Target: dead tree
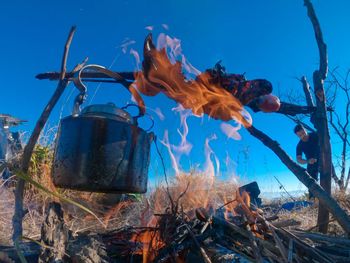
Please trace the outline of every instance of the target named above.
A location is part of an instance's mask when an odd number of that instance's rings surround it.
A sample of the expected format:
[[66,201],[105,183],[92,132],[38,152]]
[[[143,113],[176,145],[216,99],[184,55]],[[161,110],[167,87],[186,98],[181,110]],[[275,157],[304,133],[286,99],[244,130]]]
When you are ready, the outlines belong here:
[[[323,40],[321,28],[312,4],[310,0],[305,0],[304,3],[307,9],[309,17],[312,23],[315,34],[316,41],[318,46],[320,59],[319,69],[314,71],[313,76],[314,91],[315,95],[317,109],[314,116],[314,123],[318,133],[320,148],[320,184],[327,193],[331,194],[332,159],[332,154],[328,124],[326,105],[326,99],[324,87],[324,82],[327,76],[328,66],[327,47]],[[320,202],[318,216],[318,223],[320,232],[326,233],[328,229],[329,213],[323,201],[321,199]]]
[[[334,108],[334,111],[330,112],[329,117],[329,122],[334,131],[336,135],[340,140],[341,144],[341,154],[340,152],[338,167],[340,167],[340,174],[339,178],[336,182],[338,185],[341,191],[345,192],[348,187],[350,176],[350,166],[346,176],[347,156],[348,146],[350,146],[349,137],[350,111],[350,88],[348,84],[348,81],[350,73],[350,68],[346,73],[344,77],[339,74],[336,69],[332,71],[331,70],[330,74],[332,78],[329,82],[329,90],[333,93],[328,96],[328,106]],[[336,108],[335,102],[341,100],[342,100],[340,105],[344,105],[343,109]],[[344,116],[340,116],[341,113]]]

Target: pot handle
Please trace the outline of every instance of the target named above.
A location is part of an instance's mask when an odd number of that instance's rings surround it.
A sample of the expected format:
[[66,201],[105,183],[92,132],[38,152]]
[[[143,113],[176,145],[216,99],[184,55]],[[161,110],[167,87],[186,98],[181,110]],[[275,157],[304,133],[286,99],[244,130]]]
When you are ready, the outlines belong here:
[[74,75],[73,82],[76,87],[77,87],[80,92],[76,97],[74,103],[72,116],[78,116],[80,112],[80,106],[86,99],[87,88],[82,81],[81,76],[82,72],[88,68],[104,74],[116,80],[121,84],[132,94],[136,101],[139,109],[139,113],[138,117],[145,115],[145,104],[142,98],[136,89],[136,88],[132,86],[130,82],[117,73],[107,69],[102,66],[94,64],[90,64],[85,66]]
[[[145,113],[142,115],[140,114],[136,116],[133,116],[134,121],[137,125],[138,121],[138,118],[145,116],[146,116],[150,119],[151,123],[150,127],[147,129],[145,129],[146,132],[150,131],[154,126],[154,120],[152,116],[149,114]],[[140,106],[136,104],[128,103],[130,104],[128,104],[121,108],[121,109],[125,110],[129,107],[136,107],[140,110],[138,111],[141,112]]]

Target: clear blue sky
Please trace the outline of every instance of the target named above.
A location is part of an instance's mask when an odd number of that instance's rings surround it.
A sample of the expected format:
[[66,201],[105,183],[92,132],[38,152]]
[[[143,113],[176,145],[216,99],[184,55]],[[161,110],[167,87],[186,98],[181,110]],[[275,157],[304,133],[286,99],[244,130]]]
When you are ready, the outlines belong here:
[[[131,55],[122,53],[120,46],[126,38],[136,41],[132,48],[141,52],[143,41],[148,32],[144,27],[154,25],[154,33],[164,32],[181,40],[183,52],[191,63],[200,70],[212,67],[220,58],[230,73],[246,73],[247,78],[266,78],[272,82],[275,94],[283,94],[292,89],[301,90],[301,84],[294,78],[306,75],[310,80],[314,70],[318,67],[318,52],[313,31],[302,0],[286,1],[268,0],[202,1],[104,1],[13,1],[0,2],[0,20],[2,39],[0,43],[1,100],[0,113],[8,113],[30,121],[20,129],[28,131],[32,130],[38,117],[56,87],[56,82],[35,80],[34,76],[39,73],[59,70],[64,43],[71,25],[77,25],[77,31],[72,44],[68,61],[68,70],[88,56],[90,62],[109,67],[115,59],[112,70],[132,71],[136,66]],[[240,141],[227,140],[219,127],[219,121],[190,117],[188,121],[190,128],[188,140],[194,145],[190,155],[181,158],[181,165],[187,170],[189,166],[204,165],[204,140],[213,134],[217,134],[217,139],[209,143],[221,162],[221,169],[223,174],[236,172],[244,183],[256,179],[264,191],[278,190],[274,175],[290,190],[299,189],[301,184],[268,149],[242,129]],[[315,0],[313,2],[321,24],[325,40],[328,46],[330,68],[339,66],[345,69],[350,67],[350,37],[349,33],[350,19],[350,2],[346,0],[323,1]],[[264,131],[280,142],[282,146],[291,156],[295,157],[295,146],[298,141],[292,131],[294,124],[285,117],[275,114],[252,113],[253,122],[256,127]],[[171,110],[176,104],[163,96],[144,99],[150,108],[160,107],[166,118],[163,122],[155,115],[156,124],[153,131],[162,139],[165,130],[169,130],[170,141],[177,144],[180,140],[176,130],[179,125],[178,115],[174,115]],[[130,97],[120,86],[101,84],[92,103],[113,102],[122,107]],[[58,123],[60,114],[65,116],[70,113],[75,90],[70,85],[56,107],[49,122],[52,127]],[[150,175],[152,179],[161,171],[158,157],[153,148],[151,159]],[[227,153],[236,164],[234,169],[227,169],[224,163]],[[97,84],[89,84],[89,103],[96,90]],[[161,24],[169,25],[166,31]],[[161,147],[166,159],[166,150]]]

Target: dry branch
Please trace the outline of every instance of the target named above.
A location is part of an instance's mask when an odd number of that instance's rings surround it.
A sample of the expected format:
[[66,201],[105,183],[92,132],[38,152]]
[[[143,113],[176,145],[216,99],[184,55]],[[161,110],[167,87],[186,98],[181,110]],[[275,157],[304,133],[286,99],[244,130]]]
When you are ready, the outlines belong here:
[[[28,171],[31,157],[33,150],[42,130],[45,125],[48,118],[50,114],[63,92],[68,84],[68,81],[65,79],[66,65],[69,49],[71,43],[76,29],[74,25],[70,31],[65,45],[64,50],[61,67],[61,71],[58,84],[56,90],[39,118],[28,142],[24,149],[21,169],[25,174]],[[24,215],[23,206],[23,196],[24,192],[25,180],[19,179],[16,186],[15,195],[15,212],[13,218],[13,234],[12,238],[14,242],[21,236],[23,231],[22,224],[22,220]]]
[[261,141],[265,145],[273,151],[279,158],[295,175],[327,208],[333,215],[346,232],[350,234],[350,217],[346,213],[332,197],[321,187],[317,183],[307,172],[306,170],[293,161],[289,155],[281,148],[278,142],[273,140],[268,136],[261,131],[252,126],[246,129],[250,132],[249,133]]
[[315,106],[310,90],[310,86],[305,76],[304,75],[301,79],[302,84],[307,104],[310,107],[315,107]]

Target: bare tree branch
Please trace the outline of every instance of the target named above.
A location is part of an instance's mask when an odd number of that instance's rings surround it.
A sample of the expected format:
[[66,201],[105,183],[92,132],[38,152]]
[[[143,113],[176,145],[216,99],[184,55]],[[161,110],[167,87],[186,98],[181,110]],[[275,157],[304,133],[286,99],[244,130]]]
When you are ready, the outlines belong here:
[[320,201],[333,215],[342,227],[347,233],[350,233],[350,217],[346,213],[332,197],[321,187],[317,183],[307,172],[304,168],[300,166],[292,160],[290,156],[281,148],[278,142],[272,139],[264,133],[253,126],[246,128],[250,134],[259,140],[266,146],[272,150],[279,158],[289,169]]
[[310,90],[310,86],[305,76],[302,76],[301,80],[303,87],[304,92],[307,104],[310,107],[315,107],[315,106]]
[[325,79],[327,75],[328,69],[328,62],[327,47],[323,40],[323,37],[320,25],[317,17],[312,4],[310,0],[304,0],[304,4],[307,8],[308,15],[312,23],[315,34],[315,36],[317,43],[319,51],[320,60],[319,71],[320,77],[321,79]]

